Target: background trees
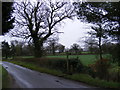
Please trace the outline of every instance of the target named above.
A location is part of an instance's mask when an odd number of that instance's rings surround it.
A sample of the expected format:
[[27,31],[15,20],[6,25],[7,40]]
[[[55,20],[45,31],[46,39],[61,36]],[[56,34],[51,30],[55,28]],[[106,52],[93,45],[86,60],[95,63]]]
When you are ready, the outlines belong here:
[[13,2],[2,2],[2,35],[3,35],[9,31],[11,29],[13,29],[14,25],[13,26],[14,21],[14,17],[12,17],[13,10],[14,10],[13,6]]
[[48,44],[46,48],[47,50],[46,51],[50,54],[55,55],[55,53],[57,49],[58,42],[58,38],[56,37],[52,38],[50,38],[47,40],[47,44]]
[[23,41],[20,41],[14,40],[10,42],[12,43],[8,44],[8,42],[4,41],[2,43],[2,49],[3,57],[5,57],[7,59],[9,57],[15,58],[17,55],[17,57],[20,56],[33,56],[34,54],[33,49],[33,45],[31,44],[27,44]]
[[58,42],[59,40],[58,36],[53,36],[49,38],[48,39],[46,42],[46,46],[43,47],[46,53],[52,55],[50,54],[54,55],[58,54],[59,52],[59,54],[63,52],[64,52],[65,46],[61,44]]
[[32,43],[24,42],[26,41],[20,41],[14,40],[12,41],[11,42],[10,46],[11,50],[10,48],[11,52],[11,56],[14,58],[16,56],[34,56],[34,51],[33,53],[34,48],[33,50],[34,47]]
[[3,58],[4,56],[6,60],[10,55],[10,47],[8,43],[9,42],[3,41],[2,44],[2,52]]
[[65,46],[59,43],[57,46],[58,51],[59,53],[63,53],[65,50]]
[[82,50],[82,48],[80,47],[81,46],[75,43],[72,45],[71,46],[71,47],[69,51],[73,54],[80,54]]
[[93,31],[92,31],[91,31],[87,33],[91,36],[86,37],[85,42],[84,40],[85,45],[84,46],[88,52],[92,53],[96,53],[94,52],[98,53],[96,51],[97,49],[96,50],[97,47],[97,42],[95,38],[96,37],[89,33],[93,33]]
[[[59,23],[68,18],[71,19],[74,15],[74,11],[71,7],[70,3],[64,2],[58,2],[52,3],[51,1],[49,1],[44,2],[35,2],[37,3],[26,2],[16,3],[15,7],[15,12],[17,16],[16,17],[16,22],[20,29],[21,26],[21,30],[17,30],[14,34],[13,32],[12,35],[15,36],[26,38],[31,38],[34,44],[34,49],[36,58],[37,57],[41,57],[42,55],[42,50],[43,44],[47,39],[49,37],[55,33],[58,33],[57,26]],[[17,31],[17,35],[16,33]]]

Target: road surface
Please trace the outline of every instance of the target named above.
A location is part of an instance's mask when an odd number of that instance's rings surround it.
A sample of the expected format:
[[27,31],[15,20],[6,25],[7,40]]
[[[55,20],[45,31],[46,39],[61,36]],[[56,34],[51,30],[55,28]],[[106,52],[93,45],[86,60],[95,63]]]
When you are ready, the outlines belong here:
[[13,64],[8,62],[3,62],[3,67],[6,68],[6,69],[10,75],[12,75],[15,81],[19,87],[20,88],[92,88],[79,82],[77,82],[61,78],[62,77],[53,76],[48,74],[42,73],[35,71],[22,67],[18,65]]

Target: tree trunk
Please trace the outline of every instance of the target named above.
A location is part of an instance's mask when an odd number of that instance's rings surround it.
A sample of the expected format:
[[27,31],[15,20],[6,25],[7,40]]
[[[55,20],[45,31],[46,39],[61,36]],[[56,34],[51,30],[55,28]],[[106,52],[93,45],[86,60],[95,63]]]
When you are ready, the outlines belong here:
[[52,54],[55,55],[55,46],[53,44],[52,49]]
[[100,60],[102,60],[102,52],[101,41],[101,37],[99,37],[99,48]]
[[6,51],[5,58],[6,59],[8,59],[8,53]]
[[33,40],[34,46],[34,56],[37,57],[42,57],[43,53],[42,51],[43,43],[39,41],[39,39],[38,38],[34,38]]

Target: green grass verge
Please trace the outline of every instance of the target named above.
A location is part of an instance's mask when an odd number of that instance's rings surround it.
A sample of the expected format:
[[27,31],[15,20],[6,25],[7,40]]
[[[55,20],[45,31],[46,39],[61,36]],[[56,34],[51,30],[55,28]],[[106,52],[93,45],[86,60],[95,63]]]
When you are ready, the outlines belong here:
[[92,85],[105,88],[120,88],[120,83],[110,82],[104,81],[106,80],[101,80],[97,78],[95,78],[95,79],[90,76],[86,74],[72,74],[74,75],[66,76],[69,78],[73,80],[74,80],[86,83],[90,85]]
[[9,88],[10,84],[10,81],[9,76],[7,71],[2,67],[1,69],[0,67],[0,73],[2,70],[2,88]]
[[44,73],[46,73],[58,76],[63,76],[65,78],[78,81],[83,82],[90,85],[95,86],[106,88],[120,88],[120,83],[110,82],[104,81],[106,80],[95,79],[90,76],[86,74],[79,74],[67,75],[61,72],[62,71],[47,69],[49,68],[44,68],[36,65],[36,64],[24,62],[18,61],[9,61],[9,62],[20,65],[24,67],[26,67],[30,69],[38,71]]

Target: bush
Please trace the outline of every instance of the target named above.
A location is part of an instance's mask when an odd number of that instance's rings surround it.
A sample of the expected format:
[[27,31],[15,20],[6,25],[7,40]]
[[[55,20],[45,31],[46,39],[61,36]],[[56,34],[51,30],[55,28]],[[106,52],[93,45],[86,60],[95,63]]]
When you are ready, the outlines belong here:
[[[72,58],[70,59],[62,59],[52,60],[48,60],[49,65],[47,65],[51,68],[53,68],[63,71],[64,73],[68,73],[68,72],[72,73],[79,72],[83,71],[83,65],[80,61],[80,60],[76,58]],[[67,64],[67,63],[69,63],[68,67]],[[69,67],[69,72],[68,70]]]
[[107,79],[108,81],[109,76],[108,78],[109,73],[108,75],[108,69],[110,68],[110,64],[108,59],[100,59],[102,60],[97,60],[95,64],[93,64],[89,65],[93,71],[93,74],[101,79]]
[[56,60],[49,60],[48,63],[49,64],[48,67],[55,69],[60,70],[64,72],[66,72],[66,66],[67,68],[66,59],[58,59]]
[[112,68],[111,68],[109,72],[109,79],[115,82],[120,82],[120,66],[116,66]]
[[118,43],[119,44],[115,44],[112,48],[110,53],[112,56],[113,62],[117,62],[120,67],[120,54],[119,56],[120,52],[120,44]]
[[76,68],[76,72],[83,72],[85,68],[86,67],[82,64],[81,60],[78,59],[76,65],[75,64]]

